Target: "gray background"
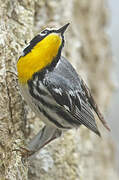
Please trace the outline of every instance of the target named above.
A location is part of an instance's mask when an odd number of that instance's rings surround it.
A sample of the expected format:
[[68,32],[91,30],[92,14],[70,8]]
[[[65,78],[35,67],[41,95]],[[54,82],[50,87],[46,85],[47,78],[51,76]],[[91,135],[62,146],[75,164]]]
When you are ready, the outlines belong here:
[[119,1],[117,0],[109,0],[109,4],[111,13],[109,13],[111,18],[111,23],[110,21],[109,29],[108,30],[111,41],[112,47],[112,51],[114,58],[114,70],[112,75],[113,81],[114,79],[115,86],[116,88],[114,93],[112,97],[112,101],[110,103],[108,111],[108,117],[109,121],[112,131],[111,133],[117,149],[117,157],[118,171],[119,169]]

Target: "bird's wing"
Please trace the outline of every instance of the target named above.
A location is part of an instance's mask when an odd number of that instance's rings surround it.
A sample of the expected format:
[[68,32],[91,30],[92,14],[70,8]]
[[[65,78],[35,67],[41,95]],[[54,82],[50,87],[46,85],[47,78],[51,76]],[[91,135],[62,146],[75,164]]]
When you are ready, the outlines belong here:
[[81,95],[85,95],[81,97],[86,100],[86,98],[88,102],[99,118],[102,123],[106,129],[110,131],[110,129],[105,120],[98,107],[91,93],[89,88],[88,88],[86,84],[83,80],[84,79],[80,78],[81,82],[82,91],[83,89],[84,93]]
[[48,82],[46,83],[47,88],[52,95],[53,97],[57,102],[59,104],[66,107],[67,105],[67,108],[71,111],[69,112],[73,112],[73,108],[76,104],[81,111],[81,101],[80,97],[76,91],[76,90],[73,89],[72,85],[71,85],[69,80],[63,77],[62,76],[55,73],[54,73],[50,76],[51,77],[47,79]]
[[61,57],[58,65],[56,69],[55,67],[56,72],[57,70],[60,75],[61,73],[63,77],[70,79],[70,80],[73,85],[73,87],[79,90],[79,92],[81,99],[83,99],[86,104],[87,104],[95,111],[99,118],[102,123],[106,129],[110,131],[110,129],[107,124],[96,103],[89,89],[86,84],[83,80],[77,73],[71,64],[63,57]]
[[[70,82],[70,80],[63,77],[62,76],[61,74],[58,74],[54,72],[55,73],[51,73],[50,77],[47,77],[45,82],[44,84],[47,88],[50,93],[57,103],[63,107],[62,109],[63,110],[59,112],[65,115],[71,114],[70,115],[72,118],[72,122],[78,125],[82,124],[100,136],[100,134],[96,124],[94,116],[91,110],[89,105],[81,98],[79,90],[74,88]],[[69,120],[71,121],[70,118]]]

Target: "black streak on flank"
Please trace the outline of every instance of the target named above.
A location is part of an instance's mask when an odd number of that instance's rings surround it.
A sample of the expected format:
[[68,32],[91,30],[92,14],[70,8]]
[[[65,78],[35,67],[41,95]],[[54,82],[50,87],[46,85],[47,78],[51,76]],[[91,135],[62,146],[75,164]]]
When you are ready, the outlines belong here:
[[[60,128],[63,129],[61,128],[65,129],[65,127],[63,126],[59,123],[52,117],[44,110],[39,107],[38,106],[40,113],[41,111],[44,115],[44,116],[48,118],[48,120],[49,120],[59,128]],[[66,129],[67,129],[68,128],[66,128]]]

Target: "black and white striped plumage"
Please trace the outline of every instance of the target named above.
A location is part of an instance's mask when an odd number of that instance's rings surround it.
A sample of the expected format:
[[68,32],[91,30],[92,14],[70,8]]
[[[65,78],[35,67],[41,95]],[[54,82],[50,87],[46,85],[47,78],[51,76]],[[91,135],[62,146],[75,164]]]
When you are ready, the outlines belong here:
[[63,129],[69,129],[74,127],[78,127],[82,124],[93,131],[97,134],[100,135],[100,134],[96,125],[93,113],[92,114],[91,108],[93,108],[88,100],[88,98],[85,91],[82,86],[82,80],[76,72],[70,63],[63,57],[61,57],[56,66],[51,72],[47,70],[42,78],[40,72],[35,74],[34,73],[33,79],[28,81],[28,86],[29,92],[32,97],[32,99],[33,103],[37,106],[39,110],[39,113],[48,118],[49,124],[51,124],[58,128]]

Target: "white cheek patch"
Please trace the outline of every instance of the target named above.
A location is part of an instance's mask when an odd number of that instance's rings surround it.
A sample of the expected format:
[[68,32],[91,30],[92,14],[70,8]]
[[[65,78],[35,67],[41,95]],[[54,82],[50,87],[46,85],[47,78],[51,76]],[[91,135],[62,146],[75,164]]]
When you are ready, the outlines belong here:
[[48,33],[42,32],[38,35],[43,36],[44,36]]
[[44,36],[48,34],[49,34],[51,29],[47,29],[49,28],[42,30],[39,34],[40,36]]

